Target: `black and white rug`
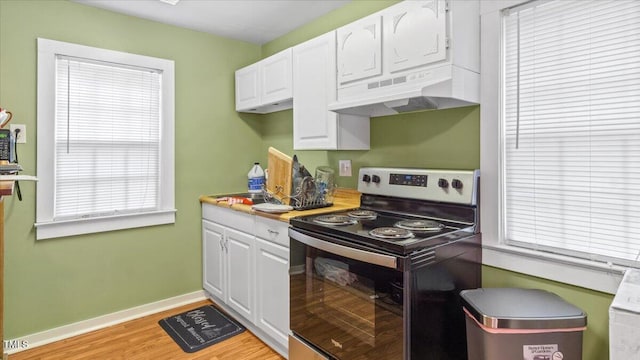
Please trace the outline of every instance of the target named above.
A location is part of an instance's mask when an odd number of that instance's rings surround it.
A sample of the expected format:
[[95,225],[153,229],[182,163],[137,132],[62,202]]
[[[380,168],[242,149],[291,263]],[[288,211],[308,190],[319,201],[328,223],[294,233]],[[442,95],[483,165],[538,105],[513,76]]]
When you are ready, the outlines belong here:
[[185,352],[192,353],[227,339],[242,332],[246,329],[234,320],[222,313],[212,305],[208,305],[160,320],[159,324],[167,333]]

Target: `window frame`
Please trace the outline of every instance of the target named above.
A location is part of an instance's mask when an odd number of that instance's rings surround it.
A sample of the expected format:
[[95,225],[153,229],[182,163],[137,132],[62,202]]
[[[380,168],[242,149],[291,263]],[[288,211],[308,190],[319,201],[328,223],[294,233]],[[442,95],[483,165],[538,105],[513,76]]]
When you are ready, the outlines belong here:
[[[38,37],[37,42],[38,55],[37,64],[38,68],[37,91],[37,176],[39,180],[37,184],[36,208],[36,240],[70,236],[108,231],[175,223],[175,218],[174,137],[175,85],[174,62],[170,60],[46,39]],[[156,69],[162,72],[161,94],[160,180],[159,203],[158,209],[152,211],[128,214],[67,220],[54,220],[53,214],[55,201],[55,162],[50,155],[55,153],[55,133],[56,55],[62,55],[148,68]]]
[[598,263],[573,257],[542,252],[505,244],[503,216],[504,199],[501,191],[504,179],[502,157],[503,140],[502,136],[503,110],[502,96],[504,90],[502,85],[503,55],[502,10],[528,2],[528,0],[486,0],[481,2],[481,82],[482,86],[481,99],[481,147],[480,151],[481,175],[481,219],[483,239],[483,264],[525,274],[612,294],[616,292],[625,268],[617,265]]

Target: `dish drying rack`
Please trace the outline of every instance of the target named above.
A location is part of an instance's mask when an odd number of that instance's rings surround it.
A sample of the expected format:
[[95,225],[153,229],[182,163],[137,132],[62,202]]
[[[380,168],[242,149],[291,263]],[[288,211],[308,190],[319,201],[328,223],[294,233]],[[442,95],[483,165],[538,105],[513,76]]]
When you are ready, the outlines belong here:
[[305,176],[299,183],[290,196],[286,195],[282,186],[275,186],[275,192],[272,193],[263,187],[263,192],[264,200],[269,203],[282,204],[285,199],[289,199],[289,204],[295,210],[306,210],[318,208],[328,207],[334,204],[327,200],[332,196],[335,189],[323,183],[317,183],[311,176]]

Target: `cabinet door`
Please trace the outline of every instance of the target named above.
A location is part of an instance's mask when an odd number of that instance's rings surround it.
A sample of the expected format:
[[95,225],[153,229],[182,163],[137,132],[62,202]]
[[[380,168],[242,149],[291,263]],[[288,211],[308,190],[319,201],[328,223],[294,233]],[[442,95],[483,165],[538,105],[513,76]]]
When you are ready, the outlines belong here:
[[383,14],[384,30],[384,41],[385,65],[390,73],[425,65],[446,59],[446,12],[444,0],[430,0],[426,1],[405,1],[393,7]]
[[226,276],[224,242],[224,229],[222,226],[203,220],[202,225],[203,249],[203,288],[220,300],[225,301],[225,280]]
[[288,49],[273,55],[265,59],[260,62],[261,68],[261,104],[273,104],[291,98],[293,89],[292,82],[292,49]]
[[298,45],[293,48],[293,72],[295,87],[293,101],[293,127],[294,149],[337,149],[337,136],[336,132],[337,114],[328,110],[328,102],[336,100],[336,45],[335,32],[331,32]]
[[336,32],[333,31],[293,47],[293,75],[295,84],[293,102],[293,133],[295,150],[316,150],[320,149],[341,150],[369,150],[369,118],[361,116],[337,114],[328,110],[328,105],[337,100],[336,73]]
[[338,83],[342,84],[382,74],[382,60],[381,15],[374,15],[362,19],[340,28],[337,31],[338,43],[337,56],[338,68]]
[[288,261],[289,255],[289,251],[286,247],[257,238],[256,239],[256,269],[257,301],[256,305],[257,321],[257,326],[270,335],[284,346],[287,346],[289,329],[289,274],[288,276],[289,265]]
[[260,103],[260,93],[261,91],[259,77],[259,63],[255,63],[244,68],[237,70],[235,74],[235,84],[236,106],[237,111],[245,110],[257,107]]
[[225,229],[225,242],[227,254],[227,304],[244,317],[253,322],[255,321],[254,306],[254,270],[253,252],[254,244],[254,240],[253,236],[248,234],[229,229]]

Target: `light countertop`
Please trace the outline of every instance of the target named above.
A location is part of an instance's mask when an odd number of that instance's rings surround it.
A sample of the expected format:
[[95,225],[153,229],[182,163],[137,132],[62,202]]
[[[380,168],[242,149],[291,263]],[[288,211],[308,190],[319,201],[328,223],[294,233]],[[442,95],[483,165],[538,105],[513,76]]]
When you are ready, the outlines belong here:
[[224,207],[250,214],[252,214],[285,222],[289,222],[290,219],[294,217],[326,213],[343,210],[358,208],[360,203],[360,194],[357,190],[345,188],[338,188],[334,195],[333,206],[301,211],[294,210],[284,213],[275,214],[252,210],[251,205],[241,204],[236,204],[230,205],[224,201],[216,202],[217,196],[204,195],[199,198],[199,202]]

